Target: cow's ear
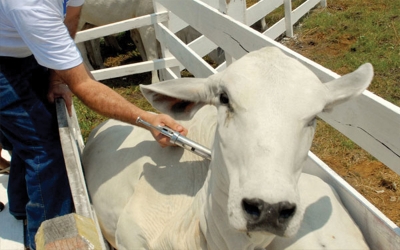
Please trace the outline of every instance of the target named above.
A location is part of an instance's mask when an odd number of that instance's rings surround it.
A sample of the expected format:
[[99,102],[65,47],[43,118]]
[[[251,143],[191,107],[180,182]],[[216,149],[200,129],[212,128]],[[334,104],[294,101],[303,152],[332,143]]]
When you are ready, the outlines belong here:
[[170,115],[176,119],[185,120],[190,119],[196,112],[199,109],[207,103],[208,96],[209,92],[206,85],[207,79],[199,78],[183,78],[147,85],[140,85],[140,89],[144,96],[154,108],[163,113]]
[[370,63],[366,63],[361,66],[353,72],[345,75],[337,79],[331,81],[325,84],[328,91],[328,101],[325,107],[324,111],[329,111],[335,106],[359,95],[368,87],[372,80],[373,76],[373,68]]

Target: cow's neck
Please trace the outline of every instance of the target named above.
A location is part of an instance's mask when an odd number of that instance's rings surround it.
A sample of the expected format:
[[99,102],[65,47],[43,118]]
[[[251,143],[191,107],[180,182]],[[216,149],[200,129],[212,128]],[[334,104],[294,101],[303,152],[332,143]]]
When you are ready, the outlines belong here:
[[201,236],[204,237],[208,249],[256,249],[264,247],[267,245],[273,240],[274,236],[266,236],[266,234],[241,232],[232,228],[228,221],[227,206],[228,202],[229,186],[228,174],[225,168],[216,162],[212,162],[210,166],[210,171],[203,188],[197,195],[193,205],[194,208],[200,206],[199,217]]

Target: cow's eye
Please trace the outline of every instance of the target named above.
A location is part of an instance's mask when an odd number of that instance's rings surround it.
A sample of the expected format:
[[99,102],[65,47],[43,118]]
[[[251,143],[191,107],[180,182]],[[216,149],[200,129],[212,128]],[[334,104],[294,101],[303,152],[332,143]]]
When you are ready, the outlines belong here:
[[225,93],[221,93],[219,99],[220,99],[220,103],[223,104],[227,105],[228,103],[229,105],[229,98],[227,94]]

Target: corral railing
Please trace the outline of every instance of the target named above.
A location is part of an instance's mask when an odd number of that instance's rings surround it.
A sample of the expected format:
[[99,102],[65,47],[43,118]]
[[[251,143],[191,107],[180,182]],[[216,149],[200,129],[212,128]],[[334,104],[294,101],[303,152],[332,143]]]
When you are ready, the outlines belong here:
[[[263,34],[273,39],[285,33],[290,36],[293,34],[293,25],[302,17],[318,4],[322,6],[326,6],[326,0],[308,0],[292,11],[292,5],[290,0],[261,0],[247,9],[246,6],[246,0],[239,0],[231,1],[228,5],[225,0],[203,0],[202,2],[206,3],[211,6],[249,26],[262,19],[280,6],[284,5],[285,18],[283,18],[269,28],[264,31]],[[135,18],[78,32],[75,38],[75,42],[79,43],[121,32],[165,21],[169,19],[169,29],[174,33],[184,28],[189,25],[172,13],[158,12],[158,13]],[[177,67],[184,68],[182,64],[173,57],[164,57],[162,59],[131,64],[110,68],[92,71],[93,76],[98,80],[100,80],[153,71],[166,68]],[[202,36],[188,45],[200,56],[206,55],[219,46],[212,42],[206,37]],[[225,68],[227,64],[224,63],[218,67],[219,71]]]
[[[158,39],[162,46],[164,58],[148,62],[95,71],[93,73],[98,80],[155,70],[162,70],[164,79],[176,78],[180,77],[179,70],[186,67],[195,77],[206,77],[221,70],[224,66],[213,69],[201,58],[217,47],[221,47],[228,56],[228,64],[249,52],[268,46],[278,47],[288,55],[300,61],[317,75],[323,83],[338,78],[337,74],[306,58],[275,41],[275,37],[283,33],[288,33],[287,24],[293,24],[309,6],[315,6],[319,1],[307,1],[297,9],[297,15],[291,10],[291,16],[273,26],[262,34],[252,29],[248,25],[259,17],[245,14],[258,11],[261,6],[269,11],[273,7],[266,4],[267,1],[260,2],[258,6],[242,11],[235,5],[236,10],[227,8],[225,13],[235,13],[235,18],[226,15],[204,3],[196,0],[154,0],[156,13],[154,14],[82,32],[77,35],[77,41],[82,41],[145,25],[155,25]],[[400,175],[400,108],[366,90],[359,98],[337,107],[330,113],[321,113],[320,117],[363,148]],[[305,171],[318,175],[334,187],[339,194],[345,205],[363,232],[369,246],[373,249],[395,249],[400,248],[400,229],[391,221],[313,154],[310,151],[308,162]],[[173,33],[188,24],[204,35],[188,45],[180,41]],[[268,1],[278,5],[287,1]],[[243,4],[243,1],[231,1],[231,3]]]

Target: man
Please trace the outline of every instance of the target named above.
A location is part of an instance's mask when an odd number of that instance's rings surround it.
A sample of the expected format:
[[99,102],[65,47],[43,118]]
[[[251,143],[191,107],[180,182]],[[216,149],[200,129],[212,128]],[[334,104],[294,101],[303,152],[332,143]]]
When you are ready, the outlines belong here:
[[[155,125],[165,125],[185,135],[188,131],[167,115],[157,115],[148,113],[130,103],[108,87],[94,80],[82,63],[82,59],[72,38],[76,33],[81,7],[85,0],[0,0],[0,128],[7,140],[11,142],[13,150],[8,190],[10,212],[17,218],[27,220],[27,232],[26,245],[35,250],[34,237],[42,221],[72,212],[73,206],[59,139],[54,105],[49,105],[58,97],[64,98],[70,112],[72,92],[90,108],[103,115],[129,123],[134,124],[138,116]],[[161,146],[169,145],[168,139],[155,131],[150,131]]]

